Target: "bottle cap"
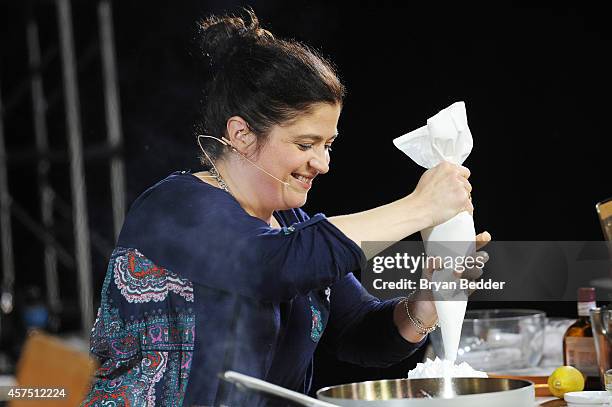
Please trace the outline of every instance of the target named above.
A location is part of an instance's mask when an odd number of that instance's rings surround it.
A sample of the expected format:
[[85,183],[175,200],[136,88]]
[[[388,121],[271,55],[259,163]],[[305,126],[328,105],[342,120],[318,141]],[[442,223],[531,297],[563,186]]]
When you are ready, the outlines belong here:
[[596,301],[595,288],[591,287],[582,287],[578,289],[578,301],[581,302],[594,302]]

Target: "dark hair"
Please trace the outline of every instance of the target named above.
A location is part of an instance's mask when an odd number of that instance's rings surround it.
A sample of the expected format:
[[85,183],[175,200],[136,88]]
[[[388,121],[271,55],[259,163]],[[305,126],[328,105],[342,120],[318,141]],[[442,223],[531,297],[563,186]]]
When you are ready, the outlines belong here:
[[[243,18],[232,16],[210,16],[199,23],[201,49],[210,60],[211,77],[205,89],[205,97],[201,121],[198,129],[201,133],[218,137],[225,136],[227,120],[233,116],[239,116],[246,120],[250,128],[257,137],[259,146],[264,144],[271,126],[285,123],[308,111],[316,103],[342,104],[345,92],[332,64],[312,49],[294,40],[277,39],[268,31],[260,27],[258,19],[252,10],[245,10],[250,20],[248,24]],[[212,139],[204,138],[201,144],[214,161],[224,153],[224,146]],[[202,160],[204,165],[209,165],[206,160]]]

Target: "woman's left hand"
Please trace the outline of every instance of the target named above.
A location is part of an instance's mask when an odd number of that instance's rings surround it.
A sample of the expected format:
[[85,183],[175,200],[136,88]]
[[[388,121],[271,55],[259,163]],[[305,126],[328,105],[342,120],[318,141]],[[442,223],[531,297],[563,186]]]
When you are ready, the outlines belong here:
[[[432,326],[437,323],[438,318],[435,305],[432,291],[427,289],[417,289],[410,297],[408,301],[408,308],[411,316],[417,319],[426,327]],[[402,300],[395,309],[394,318],[400,332],[404,338],[412,342],[417,342],[422,339],[423,335],[418,334],[414,326],[407,316],[405,310],[405,305]],[[477,235],[475,241],[475,252],[472,256],[477,259],[481,257],[483,266],[489,259],[488,253],[482,250],[491,240],[491,235],[486,231]],[[455,273],[457,277],[474,281],[480,278],[483,273],[483,267],[475,267],[467,268],[461,273]],[[432,267],[428,267],[423,270],[421,277],[431,281],[434,273],[438,270]],[[476,290],[470,290],[466,295],[470,295]]]
[[[489,232],[485,231],[477,235],[475,239],[475,253],[471,255],[476,259],[482,259],[483,266],[489,260],[489,256],[487,252],[481,249],[487,245],[491,240],[491,236]],[[454,273],[456,277],[474,281],[481,277],[483,272],[483,267],[473,266],[475,267],[466,267],[462,273],[456,272]],[[421,277],[431,281],[433,276],[433,273],[440,270],[432,267],[428,267],[423,269]],[[431,290],[427,290],[431,296]],[[469,294],[473,292],[472,290]]]

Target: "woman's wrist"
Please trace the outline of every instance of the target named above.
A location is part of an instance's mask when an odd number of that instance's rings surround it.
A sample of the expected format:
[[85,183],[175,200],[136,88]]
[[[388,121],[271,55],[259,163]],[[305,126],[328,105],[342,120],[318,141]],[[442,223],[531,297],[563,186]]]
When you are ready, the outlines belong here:
[[408,298],[404,298],[396,304],[394,311],[394,321],[397,328],[402,337],[409,342],[416,343],[422,340],[426,334],[434,330],[437,326],[437,315],[434,302],[421,296],[422,292],[416,291]]
[[413,192],[402,199],[407,211],[419,219],[419,230],[427,229],[428,228],[434,226],[434,217],[432,213],[430,207],[432,206],[424,202],[418,194]]
[[409,301],[406,299],[402,301],[404,305],[406,313],[410,321],[414,326],[417,332],[421,335],[425,335],[430,333],[434,331],[438,326],[437,321],[432,324],[424,324],[419,317],[411,315],[415,314],[414,309],[411,313],[410,308]]
[[436,325],[438,321],[438,318],[434,302],[426,299],[420,299],[417,292],[415,298],[411,298],[405,301],[406,312],[422,325],[426,327],[431,327]]

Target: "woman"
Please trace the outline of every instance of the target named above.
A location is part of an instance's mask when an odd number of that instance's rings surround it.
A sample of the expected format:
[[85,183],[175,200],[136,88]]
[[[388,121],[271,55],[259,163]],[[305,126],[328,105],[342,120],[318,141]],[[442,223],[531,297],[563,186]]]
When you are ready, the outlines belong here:
[[434,305],[417,293],[410,298],[382,302],[369,295],[351,273],[365,260],[359,244],[364,241],[393,241],[442,222],[465,210],[472,211],[468,169],[445,163],[424,173],[414,191],[403,199],[365,212],[329,218],[321,214],[310,217],[300,209],[317,177],[329,171],[330,151],[336,137],[344,90],[329,62],[298,42],[280,40],[259,26],[256,16],[250,12],[250,24],[237,17],[210,17],[201,23],[201,39],[214,71],[207,90],[203,122],[204,135],[198,137],[207,171],[174,173],[142,194],[132,205],[110,261],[103,288],[101,306],[92,333],[92,351],[102,364],[84,405],[102,405],[109,400],[120,405],[257,405],[257,401],[219,380],[220,373],[231,369],[306,393],[309,389],[313,351],[322,340],[343,359],[364,365],[387,365],[406,358],[421,345],[437,320]]

